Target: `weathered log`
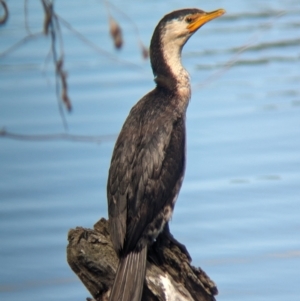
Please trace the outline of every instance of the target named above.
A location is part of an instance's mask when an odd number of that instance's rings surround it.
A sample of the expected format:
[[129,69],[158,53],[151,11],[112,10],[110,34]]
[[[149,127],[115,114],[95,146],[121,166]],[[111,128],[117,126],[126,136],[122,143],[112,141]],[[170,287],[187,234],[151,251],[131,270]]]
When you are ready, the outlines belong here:
[[[149,249],[147,261],[147,268],[142,300],[145,301],[162,301],[171,300],[194,301],[215,301],[214,297],[218,292],[215,284],[206,274],[202,269],[191,266],[188,258],[181,248],[166,236],[161,239],[158,239]],[[108,222],[103,218],[94,225],[94,230],[78,227],[69,231],[68,236],[69,243],[67,247],[67,259],[70,266],[86,287],[94,298],[98,301],[108,300],[118,263],[118,259],[111,242],[108,229]]]

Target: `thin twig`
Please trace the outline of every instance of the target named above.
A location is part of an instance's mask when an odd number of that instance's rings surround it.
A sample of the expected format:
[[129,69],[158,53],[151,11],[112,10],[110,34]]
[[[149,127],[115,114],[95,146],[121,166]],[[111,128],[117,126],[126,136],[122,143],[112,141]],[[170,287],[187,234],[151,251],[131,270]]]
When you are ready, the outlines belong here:
[[113,55],[109,52],[101,48],[89,40],[87,38],[74,28],[72,27],[70,23],[69,23],[57,14],[55,14],[55,15],[64,26],[72,32],[82,41],[94,50],[99,53],[103,55],[112,61],[116,62],[121,63],[128,66],[140,69],[142,69],[142,67],[138,65],[128,61],[118,59],[117,57]]
[[9,15],[9,11],[6,3],[4,0],[0,0],[0,3],[4,11],[4,15],[0,17],[0,25],[2,25],[6,23]]
[[95,143],[98,144],[108,141],[112,141],[116,139],[117,135],[102,135],[98,136],[82,135],[78,135],[63,133],[51,134],[31,135],[15,133],[8,131],[5,129],[0,129],[0,138],[5,138],[15,140],[25,141],[38,142],[52,141],[59,140],[63,140],[73,142]]
[[125,12],[121,10],[116,6],[114,4],[107,0],[103,0],[107,9],[108,13],[109,13],[108,5],[109,6],[110,6],[125,18],[133,26],[138,42],[138,44],[142,51],[142,55],[144,59],[148,58],[149,54],[149,52],[148,50],[143,43],[140,37],[139,29],[137,25]]
[[32,33],[29,27],[28,20],[28,0],[25,0],[24,3],[24,18],[25,28],[28,34],[31,35],[32,35]]
[[197,85],[196,84],[196,89],[202,88],[210,84],[219,78],[233,66],[238,60],[241,54],[251,47],[257,42],[264,32],[272,27],[276,20],[282,16],[287,12],[284,11],[280,11],[272,20],[265,23],[261,26],[263,27],[260,32],[256,33],[248,39],[247,43],[239,48],[234,54],[230,60],[229,60],[225,63],[223,68],[214,73],[201,83]]
[[[54,15],[53,2],[46,0],[42,0],[45,15],[44,20],[44,32],[47,36],[50,30],[51,44],[51,50],[53,61],[55,67],[56,89],[56,95],[57,97],[59,110],[63,123],[65,129],[68,129],[68,125],[66,120],[62,106],[61,101],[66,105],[68,111],[71,111],[71,102],[69,96],[68,98],[67,81],[66,79],[67,75],[63,68],[64,56],[63,51],[62,38],[59,25],[57,19]],[[59,59],[57,54],[56,45],[56,41],[57,35],[59,36],[60,54]]]
[[0,52],[0,57],[3,57],[9,54],[14,51],[21,46],[27,42],[31,40],[39,37],[43,35],[43,32],[40,32],[32,34],[26,36],[16,43],[1,53]]
[[123,37],[122,30],[120,26],[117,21],[113,18],[110,12],[110,10],[108,6],[108,2],[105,0],[104,3],[105,3],[106,11],[108,16],[109,26],[109,31],[114,43],[114,45],[116,49],[121,49],[123,45]]

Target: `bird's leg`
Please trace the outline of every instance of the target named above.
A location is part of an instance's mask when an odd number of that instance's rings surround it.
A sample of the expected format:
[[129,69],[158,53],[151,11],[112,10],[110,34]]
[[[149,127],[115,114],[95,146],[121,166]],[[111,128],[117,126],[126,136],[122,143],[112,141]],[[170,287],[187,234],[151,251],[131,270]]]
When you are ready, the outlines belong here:
[[172,243],[179,248],[182,253],[185,254],[189,262],[192,260],[190,255],[187,249],[184,244],[181,243],[177,240],[174,237],[171,233],[169,228],[169,224],[167,223],[166,223],[162,232],[159,236],[158,239],[168,240]]
[[170,232],[169,226],[167,222],[164,227],[163,230],[156,239],[153,243],[151,247],[148,252],[148,259],[156,265],[162,267],[164,266],[165,262],[165,257],[164,250],[172,248],[173,246],[177,246],[179,250],[180,253],[181,251],[180,257],[182,258],[186,257],[189,262],[191,262],[191,258],[189,253],[184,245],[177,241]]

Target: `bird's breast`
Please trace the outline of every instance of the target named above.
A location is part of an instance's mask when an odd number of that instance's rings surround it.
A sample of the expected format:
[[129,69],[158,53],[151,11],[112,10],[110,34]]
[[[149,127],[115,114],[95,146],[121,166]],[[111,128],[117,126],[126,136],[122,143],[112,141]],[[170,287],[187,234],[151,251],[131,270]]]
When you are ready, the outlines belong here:
[[178,89],[178,94],[179,96],[183,101],[188,103],[191,97],[191,89],[189,85],[185,86],[180,86]]

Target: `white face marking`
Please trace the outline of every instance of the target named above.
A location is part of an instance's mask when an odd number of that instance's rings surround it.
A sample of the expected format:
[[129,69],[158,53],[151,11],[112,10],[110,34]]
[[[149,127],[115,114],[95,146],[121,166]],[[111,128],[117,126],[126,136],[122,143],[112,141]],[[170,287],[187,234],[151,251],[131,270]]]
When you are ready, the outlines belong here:
[[165,26],[165,31],[162,35],[161,39],[163,52],[164,57],[171,69],[171,71],[178,80],[178,88],[181,95],[185,98],[190,99],[191,92],[190,90],[189,75],[182,65],[181,60],[181,50],[187,39],[191,35],[188,30],[186,23],[178,20],[174,20],[169,23]]

